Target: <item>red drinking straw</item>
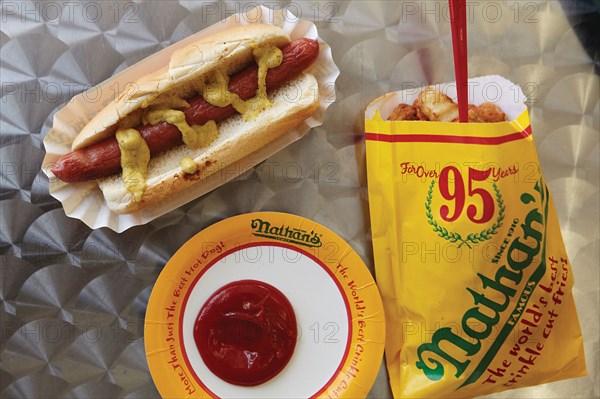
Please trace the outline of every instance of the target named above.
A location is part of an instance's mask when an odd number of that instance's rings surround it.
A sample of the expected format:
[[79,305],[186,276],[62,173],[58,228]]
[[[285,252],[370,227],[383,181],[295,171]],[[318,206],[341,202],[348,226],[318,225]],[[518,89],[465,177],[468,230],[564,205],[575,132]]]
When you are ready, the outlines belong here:
[[466,0],[449,0],[451,29],[452,29],[452,37],[455,74],[457,89],[459,117],[459,122],[464,123],[468,122],[468,73],[467,50],[467,35],[466,12]]

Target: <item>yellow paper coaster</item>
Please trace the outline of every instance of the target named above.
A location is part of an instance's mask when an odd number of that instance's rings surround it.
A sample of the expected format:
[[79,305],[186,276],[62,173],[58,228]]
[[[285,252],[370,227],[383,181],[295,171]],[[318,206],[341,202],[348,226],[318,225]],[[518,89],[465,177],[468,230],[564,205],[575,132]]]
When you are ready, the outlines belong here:
[[[310,220],[289,214],[265,212],[236,216],[213,225],[194,236],[177,251],[160,274],[150,298],[145,320],[145,346],[150,371],[162,397],[195,398],[213,397],[242,398],[295,398],[304,397],[358,398],[367,396],[380,367],[385,339],[384,313],[380,296],[371,274],[359,256],[334,232]],[[289,300],[294,310],[298,326],[298,339],[292,358],[282,372],[269,381],[255,387],[246,387],[229,384],[213,374],[203,362],[193,338],[194,323],[201,308],[211,294],[226,284],[245,279],[264,281],[280,290]]]

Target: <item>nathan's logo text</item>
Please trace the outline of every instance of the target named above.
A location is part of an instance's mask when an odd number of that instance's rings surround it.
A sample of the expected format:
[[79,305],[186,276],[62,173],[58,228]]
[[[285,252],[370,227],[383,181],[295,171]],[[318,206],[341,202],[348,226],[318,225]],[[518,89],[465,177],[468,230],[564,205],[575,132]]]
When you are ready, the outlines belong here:
[[319,234],[311,230],[310,232],[300,229],[282,225],[278,226],[273,226],[270,222],[260,219],[253,219],[251,222],[251,227],[255,236],[269,238],[292,243],[309,247],[321,247],[322,243]]
[[[518,218],[513,223],[513,230],[510,234],[507,248],[501,250],[494,266],[487,275],[477,273],[480,283],[478,288],[465,287],[472,299],[474,306],[466,311],[462,318],[462,327],[470,339],[466,339],[458,335],[449,327],[439,328],[431,337],[431,342],[422,343],[417,350],[418,360],[415,365],[429,380],[437,381],[443,378],[447,372],[446,368],[451,368],[450,373],[457,378],[462,376],[471,365],[471,361],[484,349],[485,353],[460,387],[474,383],[485,371],[523,314],[534,290],[545,273],[546,223],[548,212],[548,190],[541,180],[534,186],[534,193],[523,193],[520,198],[522,204],[530,208],[523,221],[515,231]],[[505,320],[497,336],[488,348],[484,348],[482,341],[486,340],[501,320]],[[542,260],[536,265],[535,258],[540,252]],[[484,327],[473,328],[474,324]]]

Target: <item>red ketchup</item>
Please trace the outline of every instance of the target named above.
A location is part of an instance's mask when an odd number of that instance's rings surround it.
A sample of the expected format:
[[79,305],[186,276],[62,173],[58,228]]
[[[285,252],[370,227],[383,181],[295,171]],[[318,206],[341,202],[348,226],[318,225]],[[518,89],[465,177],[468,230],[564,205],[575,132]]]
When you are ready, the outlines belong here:
[[252,280],[241,280],[223,286],[214,293],[201,308],[194,327],[194,339],[204,363],[216,376],[232,384],[244,386],[253,386],[261,384],[271,379],[283,370],[293,354],[297,338],[297,326],[294,312],[290,303],[284,295],[276,288],[263,282]]

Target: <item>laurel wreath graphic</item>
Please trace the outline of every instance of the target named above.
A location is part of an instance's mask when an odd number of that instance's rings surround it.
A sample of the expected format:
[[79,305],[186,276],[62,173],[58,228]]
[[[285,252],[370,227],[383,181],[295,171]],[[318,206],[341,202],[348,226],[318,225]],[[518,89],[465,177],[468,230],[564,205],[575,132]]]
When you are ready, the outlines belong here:
[[487,241],[497,234],[498,229],[503,225],[503,221],[505,217],[505,207],[503,199],[499,189],[495,183],[492,184],[495,193],[496,201],[499,210],[498,215],[494,223],[488,228],[476,233],[470,233],[464,238],[459,232],[453,232],[442,226],[440,226],[433,216],[431,204],[433,195],[433,189],[437,180],[432,180],[432,181],[429,187],[425,205],[428,222],[433,228],[433,231],[440,237],[452,243],[460,242],[458,248],[462,247],[462,245],[466,245],[470,248],[472,248],[470,244],[475,244]]

